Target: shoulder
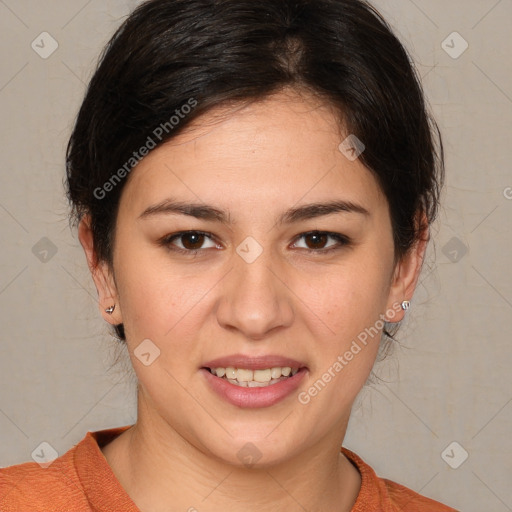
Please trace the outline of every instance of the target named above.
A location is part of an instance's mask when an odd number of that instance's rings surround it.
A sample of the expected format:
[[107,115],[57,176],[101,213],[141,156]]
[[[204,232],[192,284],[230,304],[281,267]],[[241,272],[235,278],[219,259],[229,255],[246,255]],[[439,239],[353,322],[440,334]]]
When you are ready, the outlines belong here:
[[391,501],[396,508],[397,511],[404,512],[409,510],[417,512],[457,512],[456,510],[441,503],[421,495],[410,489],[395,482],[385,479],[379,479],[385,487]]
[[101,451],[102,447],[132,426],[131,425],[86,433],[84,438],[65,453],[48,464],[42,464],[31,462],[0,468],[0,512],[90,512],[94,510],[118,510],[139,512],[116,478]]
[[381,512],[457,512],[456,509],[452,508],[434,500],[421,495],[416,492],[390,480],[378,477],[373,469],[358,456],[353,452],[343,447],[341,451],[356,467],[361,475],[361,488],[352,512],[365,512],[371,510],[378,510]]
[[0,468],[0,508],[1,512],[28,511],[62,512],[71,510],[75,512],[90,511],[86,497],[83,491],[75,469],[73,457],[75,449],[74,447],[46,467],[35,462],[28,462],[3,468]]

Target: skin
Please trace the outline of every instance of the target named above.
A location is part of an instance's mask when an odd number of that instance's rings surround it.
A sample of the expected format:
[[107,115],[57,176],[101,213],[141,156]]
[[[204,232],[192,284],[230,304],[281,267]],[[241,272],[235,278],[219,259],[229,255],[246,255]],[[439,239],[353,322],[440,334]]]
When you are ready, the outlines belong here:
[[[87,216],[80,222],[79,235],[98,291],[100,312],[108,323],[124,323],[130,357],[139,382],[137,424],[101,449],[116,476],[142,512],[179,510],[282,511],[351,510],[362,484],[357,470],[340,451],[353,402],[369,375],[377,353],[380,336],[375,336],[308,404],[300,404],[296,394],[308,390],[349,347],[359,334],[392,309],[395,314],[389,321],[399,322],[405,313],[396,306],[414,294],[427,242],[421,240],[396,267],[393,262],[394,250],[388,204],[371,172],[358,160],[350,161],[337,148],[347,135],[341,131],[331,108],[310,96],[285,90],[265,100],[234,110],[219,109],[206,114],[175,139],[149,153],[131,173],[122,194],[115,233],[113,266],[97,260]],[[275,354],[295,358],[309,368],[297,391],[271,407],[252,409],[232,405],[213,393],[199,370],[207,360],[236,353],[251,355]],[[142,211],[170,197],[182,201],[207,204],[229,213],[231,225],[182,215],[162,214],[140,218]],[[367,208],[369,216],[343,212],[281,225],[275,222],[287,208],[334,200],[350,200]],[[201,230],[213,235],[201,243],[183,237],[174,240],[174,247],[202,248],[196,256],[181,254],[157,243],[162,237],[186,230]],[[250,265],[235,250],[250,235],[263,247],[263,253]],[[144,339],[150,339],[160,350],[160,356],[147,367],[133,353]],[[256,445],[262,457],[251,469],[244,466],[236,454],[248,442]],[[352,239],[345,247],[332,238],[316,241],[302,234],[315,230],[341,233]],[[112,316],[103,310],[116,303]],[[339,248],[329,253],[321,252],[335,245]]]

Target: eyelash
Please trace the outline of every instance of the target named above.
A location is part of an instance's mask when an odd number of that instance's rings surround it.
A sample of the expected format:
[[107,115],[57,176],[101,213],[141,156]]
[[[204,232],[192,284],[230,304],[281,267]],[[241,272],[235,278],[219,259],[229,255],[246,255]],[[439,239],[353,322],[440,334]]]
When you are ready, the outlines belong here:
[[[337,233],[322,231],[310,231],[297,236],[294,242],[295,243],[302,238],[311,235],[326,235],[331,238],[337,240],[338,244],[325,249],[311,249],[299,248],[309,254],[327,254],[345,247],[349,246],[351,242],[350,238],[344,235]],[[211,233],[195,230],[184,231],[168,235],[159,240],[159,245],[166,247],[174,252],[191,256],[196,256],[207,249],[188,250],[173,246],[172,242],[176,239],[188,234],[193,234],[202,235],[210,239],[214,239]]]

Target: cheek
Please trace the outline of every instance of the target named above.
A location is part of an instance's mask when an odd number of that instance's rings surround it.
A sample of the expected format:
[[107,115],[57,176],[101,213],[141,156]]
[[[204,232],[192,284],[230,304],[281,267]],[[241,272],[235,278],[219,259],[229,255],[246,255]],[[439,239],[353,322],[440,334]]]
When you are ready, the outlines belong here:
[[162,349],[172,343],[173,350],[186,351],[186,347],[192,347],[196,344],[186,342],[196,337],[200,325],[204,324],[205,307],[208,303],[209,293],[214,288],[218,278],[215,272],[199,271],[195,265],[172,265],[164,253],[155,255],[154,251],[147,251],[134,249],[125,253],[131,257],[119,257],[116,269],[116,276],[125,330],[129,343],[134,345],[146,338],[154,340]]
[[310,319],[309,329],[313,336],[315,347],[315,354],[308,385],[298,397],[299,403],[304,406],[305,413],[317,417],[318,428],[327,428],[340,419],[340,411],[348,410],[370,374],[379,348],[383,323],[379,303],[385,304],[379,287],[368,283],[371,277],[367,274],[359,279],[352,273],[348,273],[352,278],[331,277],[328,285],[324,285],[321,290],[310,293],[313,314],[305,309],[304,316]]
[[384,323],[380,316],[384,311],[386,300],[386,273],[380,270],[371,252],[367,252],[366,257],[361,252],[356,257],[348,259],[346,265],[341,265],[334,271],[315,281],[315,285],[296,282],[298,294],[303,299],[302,318],[308,319],[308,330],[312,333],[316,349],[310,381],[300,404],[310,404],[311,409],[329,411],[323,421],[327,424],[331,421],[335,421],[339,410],[349,407],[364,384],[373,366],[379,347]]
[[[197,369],[192,363],[201,360],[200,347],[197,342],[199,326],[205,321],[198,317],[204,314],[204,305],[201,299],[211,287],[201,278],[185,275],[163,265],[146,264],[140,259],[135,259],[123,261],[118,278],[119,291],[126,336],[133,367],[141,384],[145,387],[152,398],[165,404],[186,402],[187,398],[183,393],[183,389],[178,383],[187,382]],[[145,352],[150,354],[148,366],[140,356]]]
[[[208,322],[204,316],[214,309],[212,301],[230,299],[216,296],[215,287],[225,270],[200,268],[195,264],[172,265],[163,253],[156,255],[152,252],[132,247],[116,262],[116,277],[126,332],[136,339],[154,338],[161,340],[173,338],[193,335],[192,329],[198,330],[200,326]],[[343,264],[321,267],[312,263],[282,276],[289,289],[286,299],[292,304],[296,315],[295,322],[313,332],[318,343],[331,346],[335,350],[340,350],[363,330],[375,323],[386,300],[385,291],[384,272],[380,272],[371,251],[360,251],[348,256]]]
[[325,332],[325,339],[331,339],[334,345],[340,346],[358,335],[362,330],[375,324],[386,305],[387,298],[386,273],[379,270],[375,262],[371,263],[363,254],[358,254],[344,264],[323,273],[318,271],[314,280],[301,278],[296,279],[293,288],[306,315],[311,321],[311,326],[318,325],[315,329],[318,334],[320,328]]
[[165,275],[155,267],[141,265],[136,268],[131,269],[127,266],[124,272],[119,272],[119,290],[124,322],[140,334],[151,335],[159,337],[171,328],[183,315],[187,307],[199,296],[200,290],[191,283],[187,286],[183,287],[183,280],[175,275]]

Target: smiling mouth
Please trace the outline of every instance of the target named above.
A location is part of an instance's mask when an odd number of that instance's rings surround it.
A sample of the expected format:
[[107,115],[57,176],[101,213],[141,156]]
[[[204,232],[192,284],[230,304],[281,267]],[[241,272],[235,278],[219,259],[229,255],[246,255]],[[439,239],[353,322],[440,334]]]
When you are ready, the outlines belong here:
[[264,369],[256,370],[228,367],[226,368],[218,367],[216,368],[204,368],[217,377],[226,380],[232,384],[242,387],[266,387],[277,383],[292,377],[298,373],[299,368],[283,367],[275,367]]

